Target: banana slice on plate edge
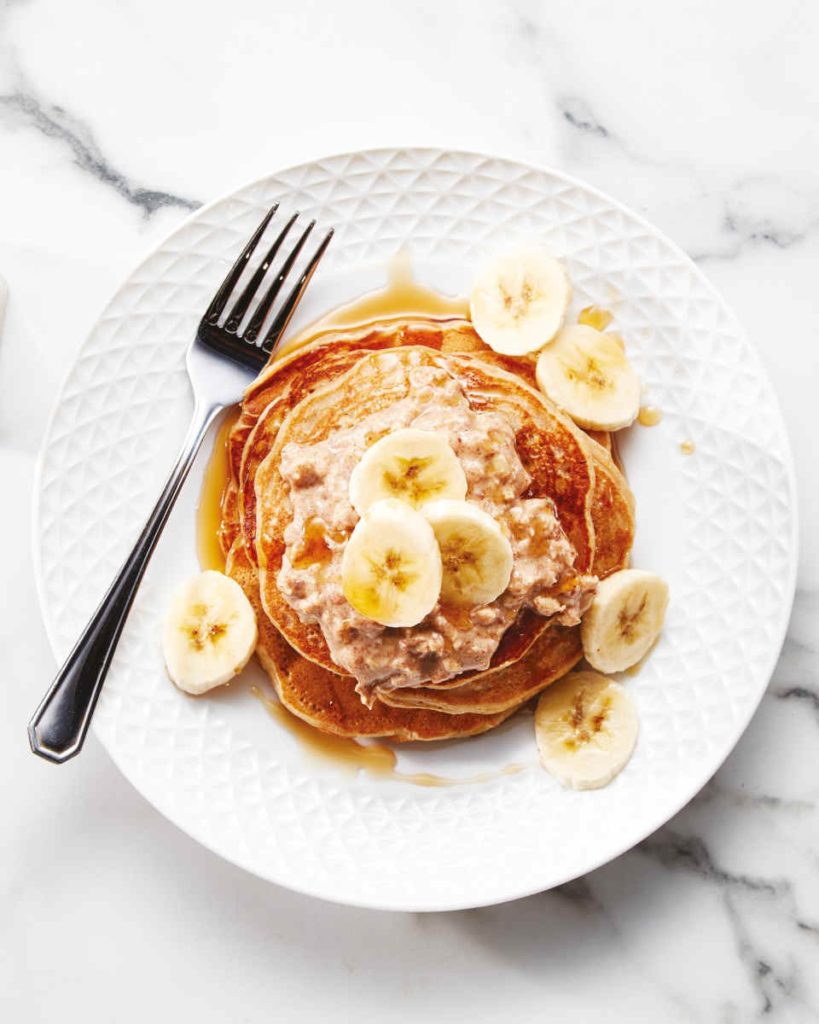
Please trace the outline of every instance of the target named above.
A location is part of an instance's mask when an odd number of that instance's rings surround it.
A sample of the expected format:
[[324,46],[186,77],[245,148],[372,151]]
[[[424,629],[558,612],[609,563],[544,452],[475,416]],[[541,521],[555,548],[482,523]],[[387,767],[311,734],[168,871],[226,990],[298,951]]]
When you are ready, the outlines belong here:
[[544,691],[539,698],[535,714],[535,733],[540,759],[544,768],[566,787],[581,790],[600,788],[613,780],[629,761],[635,748],[639,730],[639,722],[636,709],[624,686],[594,671],[580,671],[571,673]]
[[503,355],[520,356],[537,351],[552,340],[563,325],[572,294],[571,284],[563,266],[538,247],[526,247],[500,256],[484,268],[475,283],[470,296],[470,315],[474,328],[484,342],[495,351]]
[[597,430],[616,431],[633,423],[639,413],[641,388],[640,379],[627,358],[620,340],[583,323],[565,327],[553,342],[539,354],[536,367],[536,378],[541,391],[583,428]]
[[162,639],[162,647],[168,674],[177,687],[192,695],[199,695],[230,681],[244,668],[255,650],[257,639],[257,625],[254,609],[237,582],[216,570],[208,570],[189,579],[176,590],[167,609]]
[[663,627],[669,598],[668,584],[657,574],[645,570],[625,569],[614,573],[600,581],[590,607],[585,613],[581,626],[581,637],[585,658],[592,667],[602,672],[623,672],[639,662],[652,647]]

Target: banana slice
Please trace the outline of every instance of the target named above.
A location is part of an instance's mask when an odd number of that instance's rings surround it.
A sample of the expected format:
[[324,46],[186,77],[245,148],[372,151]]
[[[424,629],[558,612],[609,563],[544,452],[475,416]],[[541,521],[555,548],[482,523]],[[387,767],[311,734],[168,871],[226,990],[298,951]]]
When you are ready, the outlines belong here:
[[369,448],[351,474],[349,489],[350,502],[359,514],[363,515],[376,501],[392,498],[402,499],[416,509],[429,500],[443,498],[464,498],[467,490],[466,477],[455,452],[440,434],[415,428],[404,428],[386,435]]
[[208,570],[190,579],[173,595],[166,617],[163,638],[163,651],[168,672],[173,682],[187,693],[198,695],[227,682],[242,670],[252,655],[257,641],[257,626],[254,610],[241,588],[234,580],[220,572]]
[[563,329],[553,343],[539,355],[536,368],[536,377],[541,390],[579,425],[588,429],[614,431],[631,424],[638,414],[640,402],[640,382],[616,337],[599,331],[589,325],[577,324]]
[[633,753],[639,730],[638,718],[634,705],[623,686],[595,672],[583,671],[573,673],[544,691],[538,702],[535,715],[536,739],[542,765],[565,786],[581,790],[599,788],[609,783],[624,767]]
[[470,298],[470,314],[475,329],[485,343],[498,353],[515,356],[537,351],[553,339],[562,326],[571,297],[571,284],[561,263],[535,248],[528,248],[502,256],[485,269],[474,286]]
[[441,555],[431,526],[422,515],[400,500],[386,499],[371,505],[354,529],[344,550],[341,569],[343,594],[353,608],[367,618],[388,626],[413,626],[420,622],[434,607],[439,597],[442,579]]
[[586,660],[595,668],[604,672],[620,672],[637,663],[648,651],[661,631],[668,603],[668,584],[654,573],[633,569],[626,569],[615,573],[599,582],[594,599],[582,622],[581,637]]
[[421,511],[434,531],[440,550],[443,567],[441,598],[450,605],[469,606],[487,604],[499,596],[508,587],[513,565],[513,553],[510,543],[495,520],[480,508],[465,501],[444,499],[426,504]]

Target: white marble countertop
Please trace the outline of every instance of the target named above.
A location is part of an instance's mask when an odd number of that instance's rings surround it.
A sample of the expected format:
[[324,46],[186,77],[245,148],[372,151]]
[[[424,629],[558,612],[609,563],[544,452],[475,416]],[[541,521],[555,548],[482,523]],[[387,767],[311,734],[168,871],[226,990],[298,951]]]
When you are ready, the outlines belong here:
[[[819,116],[819,7],[795,0],[770,5],[718,0],[649,4],[633,0],[493,0],[394,5],[367,0],[194,4],[179,0],[21,0],[0,2],[0,270],[11,292],[0,352],[0,522],[5,540],[0,635],[5,664],[0,739],[4,826],[0,831],[0,1019],[12,1021],[242,1020],[454,1020],[704,1021],[810,1021],[819,1017],[819,574],[819,468],[811,429],[819,374]],[[797,460],[803,535],[797,596],[789,636],[768,692],[748,731],[715,779],[677,818],[633,851],[572,885],[513,904],[450,915],[401,915],[346,909],[289,893],[249,876],[206,851],[166,822],[124,781],[93,738],[82,757],[58,770],[29,755],[24,726],[53,670],[32,578],[30,498],[35,457],[60,380],[109,293],[143,253],[200,203],[272,169],[328,153],[391,144],[426,144],[493,152],[564,169],[595,184],[645,214],[692,254],[735,308],[761,352],[782,401]]]

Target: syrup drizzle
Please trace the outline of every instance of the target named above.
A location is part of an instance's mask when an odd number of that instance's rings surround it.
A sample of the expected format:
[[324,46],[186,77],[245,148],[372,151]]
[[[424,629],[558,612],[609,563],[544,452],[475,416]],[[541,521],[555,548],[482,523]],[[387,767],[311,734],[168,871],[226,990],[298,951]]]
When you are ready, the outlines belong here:
[[658,425],[662,418],[662,413],[659,408],[647,405],[641,407],[637,419],[639,424],[645,427],[652,427]]
[[281,351],[287,353],[315,341],[323,335],[339,329],[364,326],[375,321],[392,321],[416,316],[441,320],[468,318],[468,300],[464,297],[447,296],[414,281],[410,255],[407,249],[400,249],[389,261],[387,286],[367,294],[324,315],[283,344]]
[[212,451],[206,466],[196,510],[196,544],[199,561],[202,569],[224,571],[225,557],[221,549],[220,536],[223,504],[229,482],[228,441],[230,432],[238,417],[238,409],[232,409],[225,415],[218,428]]
[[294,736],[308,755],[315,759],[330,763],[348,773],[357,774],[360,770],[372,777],[408,783],[424,787],[444,787],[485,783],[501,777],[518,774],[529,766],[521,763],[511,763],[496,771],[484,772],[463,778],[452,778],[425,772],[405,773],[396,771],[397,757],[395,751],[390,747],[378,742],[363,742],[353,739],[323,733],[291,713],[276,699],[267,696],[258,687],[252,686],[251,692],[263,705],[271,716]]

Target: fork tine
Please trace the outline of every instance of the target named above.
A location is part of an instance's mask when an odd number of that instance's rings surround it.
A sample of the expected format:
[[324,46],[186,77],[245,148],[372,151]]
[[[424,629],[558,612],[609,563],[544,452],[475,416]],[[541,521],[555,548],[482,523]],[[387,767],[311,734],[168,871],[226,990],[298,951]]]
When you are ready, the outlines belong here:
[[316,222],[312,220],[302,234],[280,269],[278,273],[254,312],[243,335],[244,341],[255,342],[264,321],[286,278],[290,272],[297,258]]
[[203,321],[209,324],[215,324],[222,312],[230,295],[268,224],[277,211],[279,204],[275,203],[266,214],[222,283],[203,317]]
[[276,346],[300,300],[303,293],[310,281],[334,234],[334,229],[330,229],[327,233],[314,254],[308,265],[291,291],[274,320],[261,346],[262,350],[270,354]]
[[224,330],[233,334],[238,328],[280,247],[291,228],[299,216],[298,211],[287,222],[273,243],[259,266],[233,306],[224,325]]

